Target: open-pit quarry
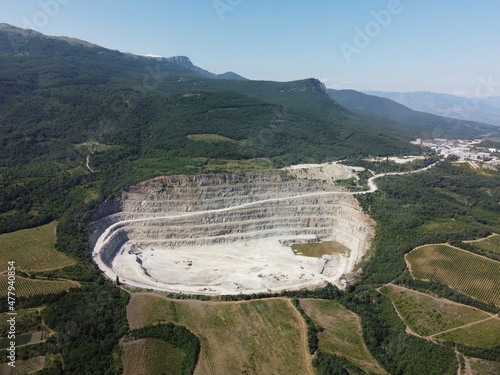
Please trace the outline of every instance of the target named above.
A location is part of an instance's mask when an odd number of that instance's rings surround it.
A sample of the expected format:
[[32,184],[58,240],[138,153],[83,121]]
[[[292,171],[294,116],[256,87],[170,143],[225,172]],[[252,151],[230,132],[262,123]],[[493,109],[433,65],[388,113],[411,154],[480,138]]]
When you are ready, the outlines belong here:
[[[130,286],[181,293],[210,295],[271,292],[318,287],[330,282],[342,288],[341,276],[350,272],[368,250],[374,233],[373,222],[361,209],[353,194],[344,191],[333,182],[337,179],[356,178],[354,169],[335,164],[294,166],[278,173],[244,174],[211,174],[191,176],[179,175],[154,178],[143,182],[123,192],[121,198],[103,205],[95,214],[91,229],[92,257],[99,267],[109,278]],[[311,257],[295,253],[290,246],[299,243],[314,243],[324,241],[335,241],[347,247],[348,251]]]

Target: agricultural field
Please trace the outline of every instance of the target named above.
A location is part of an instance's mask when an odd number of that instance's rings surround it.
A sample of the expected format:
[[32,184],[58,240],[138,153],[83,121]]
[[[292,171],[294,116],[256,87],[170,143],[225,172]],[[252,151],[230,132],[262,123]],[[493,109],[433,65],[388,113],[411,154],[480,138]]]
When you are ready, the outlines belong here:
[[123,367],[123,375],[174,375],[183,374],[179,370],[179,366],[185,353],[180,349],[178,349],[160,339],[147,338],[127,342],[120,344],[123,351],[122,357]]
[[16,360],[16,367],[11,367],[6,364],[0,364],[0,375],[22,375],[32,373],[39,371],[44,368],[45,364],[45,356],[40,356],[32,358],[25,360]]
[[235,374],[312,374],[308,350],[305,324],[299,313],[288,299],[274,299],[238,302],[207,302],[195,300],[172,300],[159,295],[144,293],[133,293],[127,309],[127,316],[131,329],[160,322],[173,322],[184,326],[190,330],[199,338],[201,345],[200,359],[194,374],[230,375]]
[[323,332],[318,333],[319,343],[319,348],[325,352],[345,357],[367,372],[381,374],[387,373],[380,366],[365,346],[361,333],[361,327],[359,317],[352,312],[346,309],[339,303],[331,300],[301,299],[300,303],[308,316],[316,323],[324,328]]
[[481,256],[444,244],[438,245],[427,245],[416,248],[404,256],[412,276],[417,279],[436,281],[445,284],[481,301],[494,304],[500,307],[500,262]]
[[[56,280],[52,281],[46,280],[30,279],[17,276],[15,279],[15,292],[17,297],[29,297],[34,295],[43,294],[59,293],[60,292],[69,290],[70,288],[81,287],[78,282],[67,280]],[[0,297],[6,297],[8,293],[8,276],[5,274],[0,274]]]
[[482,322],[453,330],[434,336],[434,338],[442,340],[455,342],[482,348],[490,348],[497,345],[500,345],[500,319],[496,318],[493,318]]
[[437,298],[409,289],[391,284],[389,284],[380,289],[381,292],[389,296],[405,323],[416,333],[423,336],[428,336],[467,324],[490,318],[492,315],[478,309],[449,301],[445,299]]
[[469,358],[468,356],[467,360],[469,363],[473,374],[484,375],[496,375],[500,374],[500,362],[495,362],[474,358]]
[[500,254],[500,235],[496,234],[480,240],[470,241],[465,241],[463,242],[469,243],[478,248],[484,250]]
[[54,245],[56,241],[56,232],[57,222],[53,222],[36,228],[21,230],[14,232],[0,235],[0,262],[3,271],[8,261],[16,261],[16,268],[25,272],[44,271],[52,270],[75,264],[76,262],[61,252],[55,250]]

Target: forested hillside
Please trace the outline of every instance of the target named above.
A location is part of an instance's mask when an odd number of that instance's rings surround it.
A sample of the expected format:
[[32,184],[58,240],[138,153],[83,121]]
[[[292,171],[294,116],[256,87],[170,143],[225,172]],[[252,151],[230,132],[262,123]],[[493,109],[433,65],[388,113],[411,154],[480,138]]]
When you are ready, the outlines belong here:
[[366,94],[352,90],[339,90],[329,89],[328,93],[331,98],[346,107],[351,109],[385,117],[404,124],[428,129],[431,137],[466,138],[464,137],[475,138],[487,135],[492,136],[500,134],[498,127],[493,125],[485,124],[474,121],[468,121],[450,118],[413,110],[390,99]]
[[[76,202],[95,198],[104,199],[130,184],[155,175],[173,173],[196,173],[208,160],[220,158],[237,160],[267,158],[276,166],[301,162],[322,161],[367,155],[417,154],[421,149],[408,143],[409,133],[376,120],[353,114],[329,99],[317,80],[283,83],[208,79],[169,61],[124,54],[70,38],[53,38],[34,32],[3,25],[0,29],[0,143],[0,178],[1,192],[0,233],[46,223],[55,219]],[[187,137],[193,134],[216,134],[228,139],[208,142]]]

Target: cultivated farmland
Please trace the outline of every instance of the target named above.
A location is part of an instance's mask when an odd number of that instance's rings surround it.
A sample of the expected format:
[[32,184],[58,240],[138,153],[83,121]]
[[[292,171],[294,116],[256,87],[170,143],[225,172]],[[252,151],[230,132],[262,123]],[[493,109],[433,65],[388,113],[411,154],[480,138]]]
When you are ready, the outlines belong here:
[[24,360],[16,360],[16,367],[11,367],[6,364],[0,365],[0,375],[20,375],[32,373],[40,370],[44,368],[45,364],[45,355],[36,357]]
[[20,230],[15,232],[0,235],[0,264],[6,265],[8,261],[15,261],[17,268],[26,272],[52,270],[75,264],[73,260],[64,254],[54,249],[54,245],[56,241],[56,232],[57,221],[52,223],[31,229]]
[[470,241],[463,241],[469,243],[470,243],[474,246],[480,249],[500,254],[500,235],[496,234],[480,240]]
[[344,308],[340,303],[330,300],[324,300],[304,299],[299,301],[308,316],[316,323],[323,327],[325,331],[318,333],[319,343],[319,348],[325,352],[345,357],[367,372],[382,374],[386,373],[380,366],[365,346],[361,333],[361,327],[359,317],[352,312]]
[[185,355],[183,351],[174,347],[160,339],[146,338],[122,343],[123,375],[177,375],[182,373],[179,369],[179,365]]
[[288,299],[275,299],[239,302],[205,302],[194,300],[172,300],[158,295],[143,293],[134,293],[126,310],[131,329],[159,322],[173,322],[187,327],[199,338],[201,345],[200,359],[194,374],[230,375],[235,374],[311,374],[304,320]]
[[[53,281],[33,279],[29,279],[17,276],[15,280],[15,292],[17,297],[29,297],[35,295],[56,293],[69,290],[71,288],[78,287],[81,285],[77,282],[68,280],[57,280]],[[5,273],[0,276],[0,296],[6,297],[8,292],[8,277]]]
[[406,254],[405,258],[413,277],[418,279],[436,281],[445,284],[481,301],[494,304],[500,307],[500,262],[465,251],[445,244],[439,245],[427,245],[419,247]]
[[500,320],[497,318],[491,318],[491,319],[475,324],[467,326],[434,336],[435,338],[454,342],[463,343],[467,345],[485,348],[490,348],[494,346],[500,345]]
[[416,333],[423,336],[428,336],[467,324],[489,318],[491,315],[478,309],[470,307],[443,299],[437,298],[410,289],[390,284],[382,288],[380,291],[389,296],[406,324]]

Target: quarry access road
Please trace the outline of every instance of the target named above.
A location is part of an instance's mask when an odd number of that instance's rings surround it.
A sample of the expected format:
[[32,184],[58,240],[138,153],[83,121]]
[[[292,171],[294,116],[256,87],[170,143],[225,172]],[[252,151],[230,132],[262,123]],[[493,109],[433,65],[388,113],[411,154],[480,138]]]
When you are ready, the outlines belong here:
[[90,155],[92,154],[90,154],[86,156],[86,159],[85,164],[87,169],[92,173],[94,173],[94,170],[90,167],[89,162],[90,164]]
[[374,181],[379,178],[387,176],[403,175],[422,172],[431,168],[439,163],[439,161],[420,169],[407,172],[388,172],[375,175],[369,178],[367,182],[369,189],[364,191],[355,192],[343,191],[325,191],[301,194],[300,195],[265,199],[224,208],[202,211],[198,211],[174,215],[162,216],[155,216],[144,218],[131,219],[123,220],[113,224],[106,229],[96,242],[93,253],[96,259],[101,248],[109,238],[113,230],[125,224],[139,222],[155,220],[174,219],[184,218],[214,213],[226,212],[259,205],[267,203],[285,201],[292,199],[296,199],[329,195],[358,195],[376,192],[378,188]]
[[369,178],[367,182],[369,189],[370,190],[359,192],[355,192],[350,194],[356,195],[359,194],[365,194],[374,192],[378,190],[378,186],[375,184],[374,180],[382,177],[389,176],[403,175],[422,172],[427,170],[433,167],[439,163],[439,161],[436,162],[426,167],[416,170],[414,170],[406,172],[391,172],[379,174],[373,176]]

